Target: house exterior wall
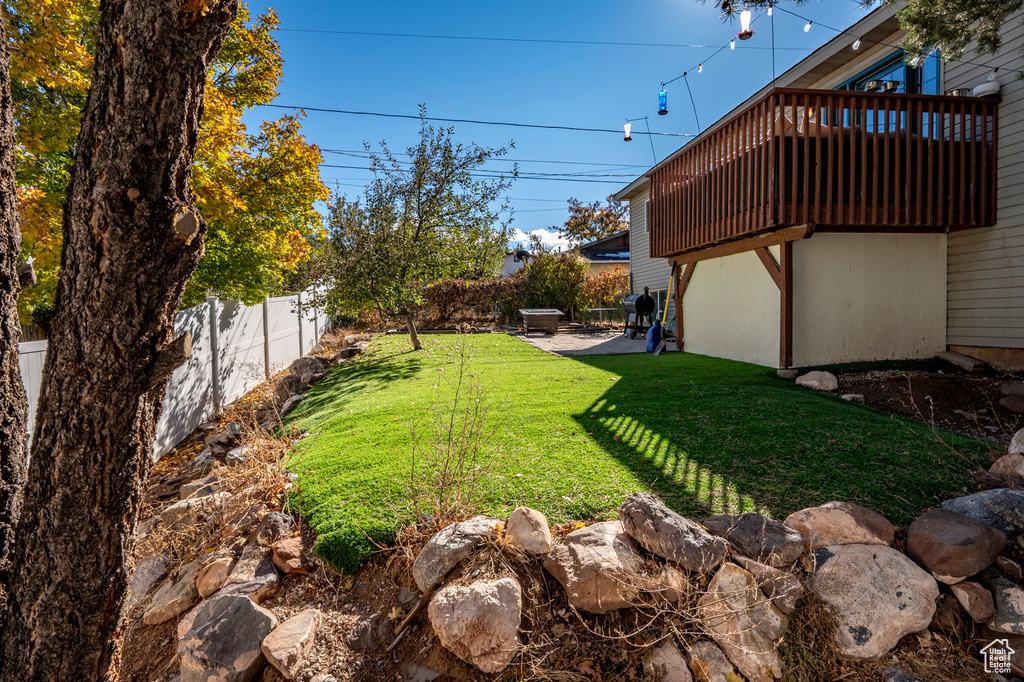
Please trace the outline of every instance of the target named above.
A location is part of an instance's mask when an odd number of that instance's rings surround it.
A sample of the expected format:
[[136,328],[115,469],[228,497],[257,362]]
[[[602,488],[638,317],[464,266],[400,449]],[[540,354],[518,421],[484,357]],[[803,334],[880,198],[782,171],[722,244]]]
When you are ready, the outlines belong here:
[[[948,341],[949,345],[1024,349],[1024,165],[1020,161],[1024,156],[1024,83],[1016,77],[1024,40],[1023,14],[1019,13],[1004,22],[1003,45],[998,55],[973,60],[973,49],[969,47],[968,60],[988,64],[984,66],[956,62],[947,66],[944,80],[946,88],[973,87],[985,81],[994,67],[998,66],[1002,87],[997,147],[998,151],[997,225],[991,227],[951,233],[949,237],[948,260]],[[1024,363],[1024,350],[1018,356],[1017,365]]]
[[667,287],[672,269],[666,259],[652,259],[649,255],[649,235],[646,229],[646,203],[650,193],[645,191],[630,197],[630,269],[632,277],[632,294],[638,294],[643,292],[644,287],[649,287],[653,292]]
[[[780,317],[780,291],[756,254],[752,251],[699,262],[683,298],[684,347],[687,352],[747,362],[777,368],[779,359]],[[778,260],[780,250],[778,246],[769,248]]]
[[794,242],[793,250],[793,365],[800,367],[859,361],[929,358],[946,349],[945,308],[946,234],[866,234],[818,233],[810,239]]

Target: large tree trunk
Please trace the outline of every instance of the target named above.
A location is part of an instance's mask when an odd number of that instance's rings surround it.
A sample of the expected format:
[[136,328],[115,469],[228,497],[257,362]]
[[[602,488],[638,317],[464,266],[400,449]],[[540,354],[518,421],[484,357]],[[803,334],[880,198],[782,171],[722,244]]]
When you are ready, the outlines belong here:
[[420,340],[415,322],[414,316],[410,311],[405,311],[404,314],[409,332],[412,346],[414,351],[418,351],[422,349],[422,345]]
[[200,259],[206,227],[194,209],[190,180],[208,70],[237,12],[237,0],[103,0],[101,8],[91,89],[84,111],[64,212],[62,264],[22,513],[16,540],[6,629],[0,641],[0,679],[5,681],[98,680],[109,674],[130,576],[134,534],[143,484],[149,472],[155,427],[169,373],[189,355],[190,343],[173,337],[173,322],[186,283]]
[[19,368],[18,355],[20,328],[17,312],[17,298],[20,288],[17,263],[20,249],[20,237],[14,169],[14,138],[13,105],[11,98],[6,28],[0,21],[0,639],[2,635],[7,588],[6,571],[8,566],[25,478],[25,460],[27,403]]

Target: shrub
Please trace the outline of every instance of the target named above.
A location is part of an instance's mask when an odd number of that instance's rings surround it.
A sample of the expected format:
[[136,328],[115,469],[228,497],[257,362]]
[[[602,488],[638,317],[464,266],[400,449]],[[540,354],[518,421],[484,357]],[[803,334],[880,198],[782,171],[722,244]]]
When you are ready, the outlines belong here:
[[588,305],[583,291],[588,277],[589,263],[574,253],[539,254],[524,269],[526,284],[525,296],[527,307],[560,309],[572,320],[576,319],[577,312]]

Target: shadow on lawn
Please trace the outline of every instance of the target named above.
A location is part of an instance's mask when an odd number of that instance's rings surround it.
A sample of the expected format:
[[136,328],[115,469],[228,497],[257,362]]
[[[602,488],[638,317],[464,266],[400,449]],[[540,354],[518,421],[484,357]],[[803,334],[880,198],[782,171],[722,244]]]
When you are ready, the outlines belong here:
[[908,522],[924,508],[936,505],[944,493],[957,491],[969,483],[965,473],[973,460],[986,456],[984,444],[955,436],[961,455],[944,446],[924,425],[797,387],[762,368],[697,356],[682,356],[671,360],[642,356],[573,357],[592,367],[619,374],[621,378],[575,420],[607,454],[628,466],[649,490],[683,515],[758,511],[779,519],[800,508],[835,500],[853,501],[877,510],[896,523]]
[[[288,417],[286,421],[291,422],[320,413],[328,418],[345,406],[350,398],[368,390],[382,390],[392,383],[411,378],[419,372],[424,361],[411,350],[382,355],[365,355],[331,370],[323,380],[316,384],[307,396]],[[392,362],[400,358],[404,358],[403,362]]]

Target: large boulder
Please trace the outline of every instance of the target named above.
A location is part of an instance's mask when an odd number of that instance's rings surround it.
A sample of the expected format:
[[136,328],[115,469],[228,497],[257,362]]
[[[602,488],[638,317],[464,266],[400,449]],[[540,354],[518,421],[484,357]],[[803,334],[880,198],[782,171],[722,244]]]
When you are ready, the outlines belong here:
[[1008,454],[1024,454],[1024,429],[1020,429],[1015,434],[1011,440],[1008,450]]
[[501,523],[501,519],[479,516],[468,520],[450,525],[430,538],[414,561],[412,571],[414,580],[422,593],[427,593],[434,589],[455,566],[470,554],[477,545]]
[[907,541],[907,554],[935,576],[937,580],[946,584],[954,584],[987,568],[1006,545],[1006,536],[989,525],[958,513],[943,509],[935,509],[924,513],[909,526]]
[[750,573],[754,578],[758,586],[764,593],[781,612],[788,615],[795,610],[797,601],[807,592],[797,577],[792,574],[743,556],[733,555],[732,560]]
[[995,614],[987,624],[989,628],[998,632],[1024,635],[1024,590],[1016,584],[994,571],[988,570],[979,575],[979,581],[991,591],[995,606]]
[[821,599],[831,606],[837,621],[835,637],[842,655],[857,661],[876,660],[892,649],[904,635],[927,629],[935,612],[935,601],[939,595],[938,585],[933,577],[901,553],[886,546],[850,544],[825,547],[815,551],[815,570],[813,578],[813,589]]
[[829,392],[838,390],[839,386],[837,378],[831,373],[823,371],[813,371],[796,378],[796,384],[805,387],[820,391]]
[[295,679],[304,667],[315,642],[315,638],[321,622],[321,612],[316,609],[307,609],[289,618],[278,626],[262,640],[261,649],[268,662],[288,680]]
[[518,631],[521,618],[522,588],[515,578],[503,578],[496,580],[481,580],[468,585],[448,585],[435,594],[428,607],[428,617],[432,627],[442,645],[461,659],[487,673],[496,673],[505,669],[519,651]]
[[734,682],[736,670],[719,647],[711,642],[701,641],[691,645],[687,653],[689,666],[697,682]]
[[180,568],[176,577],[172,580],[168,580],[154,595],[143,616],[143,622],[147,625],[156,625],[176,617],[189,609],[200,600],[199,594],[196,587],[196,580],[202,564],[200,558]]
[[547,519],[541,512],[527,507],[518,507],[510,515],[505,528],[512,545],[528,554],[540,555],[547,554],[552,548],[552,537]]
[[262,640],[279,624],[273,614],[241,596],[217,596],[205,604],[197,614],[192,627],[178,643],[177,648],[182,682],[252,682],[267,664],[261,649]]
[[990,472],[997,474],[1020,477],[1024,478],[1024,454],[1018,453],[1011,453],[1003,456],[996,460],[990,468]]
[[207,496],[184,499],[164,509],[160,514],[160,518],[164,526],[172,530],[179,530],[195,525],[209,515],[218,511],[230,495],[225,492],[218,492]]
[[279,381],[274,390],[274,395],[278,402],[284,404],[291,396],[302,392],[302,381],[300,376],[295,374],[287,374]]
[[653,682],[692,682],[693,678],[687,665],[686,660],[675,644],[669,641],[647,651],[644,656],[644,679]]
[[276,567],[283,573],[287,575],[292,574],[308,575],[316,571],[317,566],[316,562],[307,550],[301,537],[294,537],[279,540],[272,545],[273,561]]
[[808,546],[812,550],[827,546],[851,544],[865,544],[890,545],[894,539],[895,529],[892,524],[879,514],[855,503],[832,501],[816,507],[804,509],[789,515],[785,521],[785,525],[798,531],[803,535]]
[[168,564],[168,558],[162,554],[154,554],[139,560],[135,565],[129,589],[128,603],[126,608],[130,610],[143,600],[156,582],[164,573]]
[[569,533],[560,544],[556,544],[543,563],[544,568],[565,588],[569,602],[577,609],[602,614],[634,604],[645,582],[638,575],[644,563],[636,541],[624,532],[622,524],[618,521],[610,521],[595,524]]
[[787,618],[767,600],[750,573],[736,565],[728,562],[721,566],[698,603],[697,613],[704,631],[710,635],[740,672],[751,682],[765,682],[782,677],[782,661],[777,649],[777,643],[786,628]]
[[181,486],[179,493],[181,499],[206,497],[219,491],[219,482],[216,474],[208,474],[210,475],[190,481]]
[[265,547],[269,547],[282,538],[287,537],[291,530],[294,521],[290,515],[280,512],[270,512],[261,520],[256,532],[256,540],[258,544]]
[[786,566],[793,563],[803,552],[805,544],[803,535],[798,531],[779,522],[755,513],[746,513],[739,516],[719,515],[706,518],[702,523],[710,532],[729,541],[737,553],[776,567]]
[[625,531],[647,550],[663,558],[674,562],[691,571],[700,572],[711,572],[724,561],[729,552],[729,543],[722,538],[713,536],[698,524],[685,518],[671,510],[658,499],[646,493],[634,493],[624,501],[619,510],[619,518]]
[[979,583],[964,581],[951,586],[950,591],[966,612],[975,622],[982,623],[987,621],[995,615],[996,611],[992,593]]
[[206,563],[200,571],[196,582],[199,595],[205,598],[217,592],[223,586],[235,565],[235,559],[231,556],[219,556]]
[[966,496],[944,501],[940,506],[944,509],[959,513],[990,525],[1002,532],[1010,538],[1017,537],[1024,529],[1024,490],[1000,489],[989,489]]
[[299,358],[292,362],[288,369],[289,374],[293,376],[300,377],[305,374],[310,374],[325,373],[330,367],[330,361],[324,358],[316,356],[308,356]]
[[390,628],[390,620],[380,614],[373,614],[360,616],[345,638],[346,644],[350,650],[358,652],[372,652],[377,650],[385,644]]

